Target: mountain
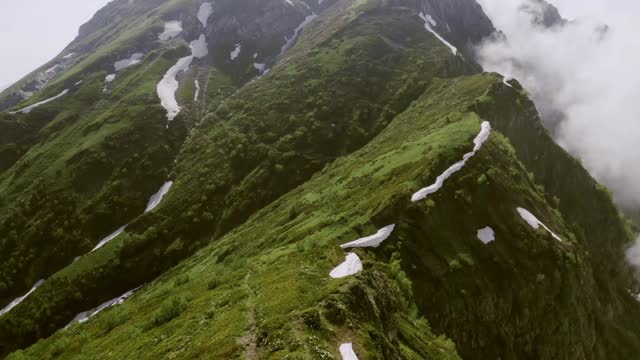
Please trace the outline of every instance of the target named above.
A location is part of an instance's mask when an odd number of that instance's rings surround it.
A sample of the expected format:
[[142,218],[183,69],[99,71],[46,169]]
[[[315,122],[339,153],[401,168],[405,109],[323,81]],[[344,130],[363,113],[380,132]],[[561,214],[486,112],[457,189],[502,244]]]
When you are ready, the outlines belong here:
[[474,0],[242,0],[207,2],[191,0],[114,0],[83,25],[77,38],[57,57],[0,94],[0,250],[0,355],[12,359],[202,358],[215,359],[370,359],[630,359],[640,350],[640,310],[633,271],[624,263],[624,249],[633,241],[633,230],[615,207],[607,190],[551,138],[521,84],[484,71],[473,59],[473,46],[497,31]]

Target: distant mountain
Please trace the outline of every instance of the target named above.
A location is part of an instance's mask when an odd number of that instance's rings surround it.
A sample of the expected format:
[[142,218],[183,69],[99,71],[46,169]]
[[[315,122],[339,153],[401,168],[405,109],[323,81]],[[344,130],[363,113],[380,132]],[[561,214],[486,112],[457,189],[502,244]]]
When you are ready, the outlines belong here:
[[497,31],[474,0],[236,0],[209,2],[189,0],[113,0],[80,29],[80,34],[61,54],[0,94],[0,355],[12,359],[192,359],[631,359],[640,351],[640,310],[634,278],[622,255],[634,235],[605,190],[549,136],[532,101],[518,81],[484,71],[474,60],[472,46]]

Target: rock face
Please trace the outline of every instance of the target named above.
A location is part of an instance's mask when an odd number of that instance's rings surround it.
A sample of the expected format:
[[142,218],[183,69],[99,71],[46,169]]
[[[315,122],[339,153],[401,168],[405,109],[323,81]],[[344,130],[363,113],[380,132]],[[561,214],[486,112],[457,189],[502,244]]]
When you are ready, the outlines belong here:
[[564,25],[569,21],[563,18],[556,7],[544,0],[529,0],[524,4],[522,6],[522,10],[531,15],[532,23],[549,28]]

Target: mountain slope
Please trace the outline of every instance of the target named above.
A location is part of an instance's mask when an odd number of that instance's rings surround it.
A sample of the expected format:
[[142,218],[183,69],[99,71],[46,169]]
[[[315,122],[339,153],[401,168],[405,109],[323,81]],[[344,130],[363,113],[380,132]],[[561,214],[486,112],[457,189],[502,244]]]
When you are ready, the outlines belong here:
[[[469,55],[470,46],[495,30],[478,5],[470,0],[293,2],[244,0],[213,2],[210,15],[206,3],[191,0],[112,2],[81,29],[79,37],[62,53],[77,52],[82,59],[52,77],[33,98],[11,109],[15,111],[68,90],[63,96],[25,113],[0,113],[0,225],[0,248],[3,252],[1,305],[27,292],[40,277],[47,280],[0,318],[0,354],[15,358],[296,358],[333,358],[350,342],[359,358],[410,359],[438,358],[573,359],[631,358],[640,347],[637,337],[638,303],[629,293],[634,279],[623,260],[623,251],[633,236],[604,189],[546,134],[532,101],[516,81],[506,82],[497,74],[482,74]],[[390,224],[396,225],[380,247],[342,250],[339,245],[370,235]],[[335,280],[329,273],[347,256],[363,260],[360,273]],[[162,94],[174,83],[170,73],[177,72],[176,109]],[[118,72],[115,62],[124,59],[128,67]],[[74,317],[84,322],[63,329]]]

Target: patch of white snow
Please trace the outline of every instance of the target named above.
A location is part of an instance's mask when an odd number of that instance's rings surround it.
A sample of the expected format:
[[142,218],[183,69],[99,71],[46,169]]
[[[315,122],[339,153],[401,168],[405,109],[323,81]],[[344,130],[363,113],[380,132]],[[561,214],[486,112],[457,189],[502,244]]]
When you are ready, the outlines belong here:
[[81,85],[83,82],[83,80],[81,80],[77,82],[73,85],[76,86]]
[[114,232],[102,239],[91,251],[92,252],[93,252],[99,249],[114,239],[118,236],[125,230],[127,225],[124,225],[118,229]]
[[201,3],[197,16],[199,20],[206,29],[208,21],[209,17],[213,14],[213,4],[210,2],[206,2],[202,4]]
[[174,38],[180,34],[183,31],[182,26],[182,22],[180,21],[168,21],[170,22],[165,22],[165,27],[164,32],[158,35],[158,38],[163,41],[165,41]]
[[138,64],[140,62],[144,55],[143,53],[134,53],[131,57],[126,59],[120,60],[114,63],[115,72],[118,72],[130,66]]
[[9,113],[12,114],[21,113],[26,114],[30,112],[35,108],[55,100],[62,97],[66,95],[69,91],[70,90],[66,89],[59,94],[51,98],[42,101],[19,110],[11,112]]
[[200,91],[200,85],[198,80],[196,78],[195,80],[195,89],[196,87],[194,98],[194,102],[197,102],[198,100],[199,95]]
[[454,164],[436,179],[436,182],[428,187],[422,189],[414,194],[413,195],[411,201],[416,202],[425,199],[427,196],[436,192],[441,188],[446,180],[451,176],[462,169],[465,165],[467,161],[477,153],[488,138],[490,134],[491,128],[489,122],[485,121],[481,124],[481,130],[474,140],[474,146],[473,151],[464,155],[462,160]]
[[116,74],[110,74],[105,77],[105,82],[113,82],[111,81],[115,80]]
[[191,42],[190,45],[192,56],[196,58],[202,58],[208,55],[208,47],[205,35],[201,34],[199,38]]
[[495,233],[493,229],[488,226],[486,227],[477,231],[477,235],[478,239],[486,245],[494,241],[495,241]]
[[75,54],[73,51],[72,53],[70,53],[62,57],[64,59],[68,59],[76,55]]
[[295,6],[293,2],[290,0],[284,0],[286,4],[288,4],[290,6]]
[[306,16],[302,23],[294,30],[294,34],[289,38],[285,37],[286,42],[281,49],[281,54],[282,54],[291,48],[295,43],[301,32],[304,28],[305,27],[318,16],[317,14],[313,13],[313,14]]
[[395,228],[395,223],[382,228],[377,231],[377,233],[345,244],[341,245],[342,248],[369,247],[377,248],[382,242],[389,238]]
[[1,316],[13,309],[13,308],[19,304],[30,295],[39,287],[46,281],[42,279],[41,279],[24,295],[19,297],[15,299],[10,303],[2,309],[0,311],[0,316]]
[[168,181],[163,184],[158,192],[151,196],[151,197],[148,202],[147,206],[145,210],[145,213],[149,212],[156,208],[160,203],[165,195],[168,193],[171,188],[173,184],[173,182],[172,181]]
[[353,275],[361,271],[363,268],[360,258],[354,253],[348,253],[344,262],[339,265],[330,272],[330,276],[333,278],[343,278],[348,276]]
[[138,288],[131,290],[120,296],[106,302],[93,309],[80,313],[64,328],[67,329],[75,322],[82,323],[88,320],[107,308],[122,304],[126,300],[134,294],[134,293],[141,288],[139,286]]
[[232,61],[236,59],[239,55],[241,51],[241,44],[239,43],[237,44],[236,44],[234,49],[230,54],[230,60]]
[[524,208],[518,207],[517,210],[522,219],[526,221],[532,228],[537,230],[541,226],[554,237],[557,241],[563,242],[563,240],[551,230],[535,216],[531,212]]
[[513,86],[508,82],[512,80],[512,78],[511,77],[505,76],[503,78],[503,84],[509,87],[513,88]]
[[425,22],[425,29],[430,32],[439,40],[445,45],[450,48],[454,56],[458,55],[457,54],[457,48],[451,44],[447,41],[434,30],[432,26],[432,20],[433,22],[433,26],[435,26],[435,20],[429,15],[425,15],[422,11],[419,15],[421,19]]
[[345,343],[340,345],[339,350],[343,360],[358,360],[358,359],[353,349],[352,343]]

